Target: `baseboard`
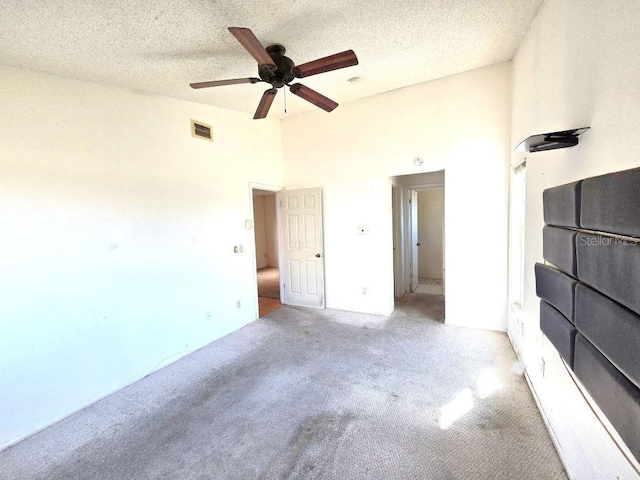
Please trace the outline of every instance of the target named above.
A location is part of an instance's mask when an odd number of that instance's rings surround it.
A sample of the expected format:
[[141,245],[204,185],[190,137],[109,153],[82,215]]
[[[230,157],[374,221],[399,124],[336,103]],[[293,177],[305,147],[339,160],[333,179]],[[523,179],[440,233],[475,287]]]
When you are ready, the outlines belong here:
[[[523,374],[536,405],[558,455],[567,475],[570,480],[578,480],[569,467],[567,460],[560,443],[541,403],[534,386],[528,374],[526,367],[524,367],[524,374]],[[513,341],[509,332],[507,332],[507,336],[519,362],[524,366],[520,354]]]
[[572,474],[560,443],[543,408],[535,389],[526,369],[524,371],[524,376],[544,423],[566,473],[570,480],[578,480],[576,476]]
[[0,445],[0,452],[1,452],[17,444],[31,436],[36,434],[77,413],[84,409],[89,407],[139,381],[193,353],[209,345],[257,320],[253,319],[243,323],[235,329],[220,336],[195,349],[177,353],[175,359],[169,362],[166,361],[174,355],[166,357],[149,372],[143,375],[88,402],[53,420],[42,426],[34,428],[5,442]]
[[[80,406],[42,426],[37,427],[26,432],[0,445],[0,452],[1,452],[42,431],[74,415],[82,410],[91,406],[139,381],[151,374],[149,373],[109,392],[85,403]],[[192,352],[190,352],[174,360],[177,361]]]

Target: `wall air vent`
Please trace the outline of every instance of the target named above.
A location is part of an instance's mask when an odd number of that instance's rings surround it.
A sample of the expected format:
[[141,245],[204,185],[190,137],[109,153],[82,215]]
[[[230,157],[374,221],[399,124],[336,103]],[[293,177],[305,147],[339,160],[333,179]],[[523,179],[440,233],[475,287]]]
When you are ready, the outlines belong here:
[[195,120],[191,119],[191,135],[195,138],[203,139],[212,142],[213,140],[212,128],[211,126]]

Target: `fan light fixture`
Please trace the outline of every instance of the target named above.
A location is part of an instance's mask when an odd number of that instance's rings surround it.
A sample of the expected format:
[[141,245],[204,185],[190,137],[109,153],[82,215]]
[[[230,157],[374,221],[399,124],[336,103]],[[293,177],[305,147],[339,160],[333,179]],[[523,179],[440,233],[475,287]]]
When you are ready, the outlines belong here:
[[296,66],[292,60],[285,56],[286,50],[282,45],[276,44],[264,48],[249,28],[230,27],[229,30],[258,63],[258,78],[254,77],[194,83],[189,84],[195,89],[248,83],[252,84],[262,82],[271,84],[271,88],[265,91],[253,118],[261,119],[266,117],[277,93],[278,89],[289,86],[292,93],[328,112],[332,111],[338,106],[336,102],[299,83],[290,84],[296,78],[303,78],[322,73],[357,65],[359,61],[352,49]]

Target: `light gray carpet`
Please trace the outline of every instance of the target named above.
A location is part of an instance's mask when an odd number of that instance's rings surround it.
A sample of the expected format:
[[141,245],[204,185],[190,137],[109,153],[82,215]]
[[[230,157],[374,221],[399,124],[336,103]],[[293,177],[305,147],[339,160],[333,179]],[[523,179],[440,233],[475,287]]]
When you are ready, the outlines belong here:
[[442,322],[443,300],[440,296],[406,295],[391,318],[284,307],[1,453],[0,477],[12,479],[536,479],[565,479],[566,477],[523,377],[512,372],[515,357],[505,334],[445,326]]
[[258,286],[258,296],[280,299],[279,269],[274,267],[268,267],[257,270]]

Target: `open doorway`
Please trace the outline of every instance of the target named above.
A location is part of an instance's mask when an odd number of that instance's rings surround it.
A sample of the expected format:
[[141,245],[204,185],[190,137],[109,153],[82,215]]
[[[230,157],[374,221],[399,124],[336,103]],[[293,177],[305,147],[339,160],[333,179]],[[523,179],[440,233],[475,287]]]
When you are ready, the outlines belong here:
[[441,306],[442,315],[440,320],[444,320],[445,271],[445,180],[444,171],[392,177],[392,193],[394,281],[394,294],[396,301],[413,302],[417,305],[430,303]]
[[413,262],[418,264],[418,285],[415,291],[420,293],[444,295],[444,247],[444,186],[436,186],[417,191],[417,241],[418,259]]
[[259,318],[281,307],[280,277],[279,238],[276,205],[276,192],[258,189],[252,188],[256,263]]

